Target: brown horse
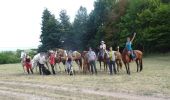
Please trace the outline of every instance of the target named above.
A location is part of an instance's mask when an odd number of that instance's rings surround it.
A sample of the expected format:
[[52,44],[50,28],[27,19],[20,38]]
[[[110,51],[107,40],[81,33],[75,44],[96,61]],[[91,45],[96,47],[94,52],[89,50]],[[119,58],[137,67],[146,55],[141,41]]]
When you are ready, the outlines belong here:
[[115,62],[117,66],[117,70],[119,73],[119,69],[122,69],[122,64],[123,66],[122,61],[122,56],[120,52],[118,51],[116,51],[115,54],[116,59]]
[[[130,70],[129,63],[133,60],[131,60],[129,52],[128,53],[127,49],[124,49],[122,55],[122,59],[126,68],[127,74],[131,75],[130,74]],[[136,60],[137,68],[137,73],[139,71],[139,67],[140,67],[140,71],[142,71],[143,67],[143,64],[142,59],[143,53],[141,51],[137,50],[133,50],[134,53],[136,57],[135,62]]]
[[[67,66],[65,66],[66,64],[67,58],[67,54],[65,50],[63,49],[57,49],[56,52],[56,57],[55,61],[56,65],[55,63],[56,66],[58,63],[60,70],[61,71],[60,65],[59,64],[62,62],[65,67]],[[66,68],[65,69],[66,72]]]
[[79,67],[79,71],[82,70],[82,58],[81,53],[80,53],[77,51],[73,51],[72,55],[73,59],[77,64]]
[[83,73],[85,73],[85,75],[88,70],[90,73],[90,65],[88,61],[88,53],[87,55],[88,51],[83,51],[81,55],[82,55],[83,61],[83,65],[82,70],[83,68]]

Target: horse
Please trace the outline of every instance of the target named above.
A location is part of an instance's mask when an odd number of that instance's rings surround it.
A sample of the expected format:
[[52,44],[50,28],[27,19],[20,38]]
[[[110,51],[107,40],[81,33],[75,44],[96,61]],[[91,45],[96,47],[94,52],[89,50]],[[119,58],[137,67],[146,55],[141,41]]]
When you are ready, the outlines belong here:
[[37,66],[39,66],[39,73],[40,71],[41,70],[39,65],[40,57],[44,56],[45,59],[44,60],[45,63],[48,69],[49,69],[48,62],[47,64],[48,60],[49,54],[44,52],[40,52],[42,53],[39,53],[35,55],[34,56],[32,60],[31,59],[32,67],[32,71],[35,67],[37,72]]
[[120,52],[118,51],[116,51],[115,54],[115,62],[117,66],[117,70],[119,73],[119,69],[122,69],[122,64],[123,66],[122,61],[122,56]]
[[105,50],[104,54],[104,58],[102,55],[101,49],[98,54],[98,59],[100,66],[100,71],[101,69],[101,65],[102,61],[104,64],[104,71],[106,67],[107,70],[107,66],[108,56]]
[[25,72],[25,67],[24,69],[25,63],[25,57],[21,58],[21,64],[23,68],[24,74]]
[[21,59],[20,57],[21,61],[21,64],[23,68],[24,74],[25,72],[25,67],[24,69],[25,65],[26,53],[25,52],[21,52]]
[[80,53],[77,51],[73,51],[72,54],[73,60],[76,62],[79,67],[79,71],[82,70],[82,58],[81,53]]
[[[101,55],[99,51],[98,58],[98,59],[100,66],[100,71],[101,69],[101,62],[105,63],[104,64],[104,72],[106,70],[107,72],[107,66],[109,63],[108,51],[105,51],[104,54],[104,59]],[[115,51],[115,55],[116,59],[115,57],[115,62],[117,66],[117,70],[119,73],[119,69],[122,69],[122,57],[120,52],[119,51]]]
[[[134,53],[136,57],[135,62],[136,60],[137,68],[137,72],[139,72],[140,71],[140,73],[143,69],[143,64],[142,59],[143,53],[139,50],[133,50]],[[131,75],[130,74],[130,69],[129,64],[132,60],[131,61],[130,55],[127,49],[124,49],[122,55],[122,59],[124,64],[126,68],[127,74]],[[140,69],[139,68],[140,66]]]
[[85,75],[88,70],[90,73],[90,65],[88,59],[88,51],[84,51],[80,54],[82,55],[83,63],[82,70],[83,68],[83,73],[85,73]]
[[[66,50],[62,49],[58,49],[57,51],[56,49],[56,59],[55,64],[56,62],[55,66],[58,62],[58,65],[62,62],[65,67],[65,72],[66,70],[66,64],[67,58],[67,54]],[[61,69],[59,65],[60,70],[61,72]]]
[[110,61],[108,51],[106,51],[105,53],[104,51],[104,56],[103,60],[104,66],[104,71],[107,71],[109,63],[109,59]]

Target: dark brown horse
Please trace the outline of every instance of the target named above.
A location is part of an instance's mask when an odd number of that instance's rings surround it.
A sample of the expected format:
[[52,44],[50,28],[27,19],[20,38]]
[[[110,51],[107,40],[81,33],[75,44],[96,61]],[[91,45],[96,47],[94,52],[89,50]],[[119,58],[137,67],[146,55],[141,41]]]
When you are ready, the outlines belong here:
[[[126,68],[127,74],[131,75],[130,74],[130,69],[129,64],[132,60],[130,57],[130,55],[128,51],[126,50],[128,49],[124,49],[122,55],[122,59]],[[135,50],[133,51],[136,57],[135,59],[137,66],[137,72],[142,71],[143,67],[143,64],[142,59],[143,53],[142,52],[138,50]],[[140,68],[140,69],[139,70],[139,68]]]
[[107,67],[109,58],[107,53],[105,51],[104,53],[104,57],[102,56],[102,52],[99,52],[98,55],[98,60],[100,65],[100,69],[101,71],[102,61],[104,65],[104,72],[106,70],[107,72]]

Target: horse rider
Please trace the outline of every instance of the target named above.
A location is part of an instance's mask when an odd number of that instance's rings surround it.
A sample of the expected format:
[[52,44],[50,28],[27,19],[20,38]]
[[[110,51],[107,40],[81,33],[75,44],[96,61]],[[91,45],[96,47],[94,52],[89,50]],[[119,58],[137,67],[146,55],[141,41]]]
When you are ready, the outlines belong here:
[[106,45],[104,41],[101,41],[100,48],[100,54],[102,57],[103,58],[104,58],[104,54],[106,51]]
[[128,50],[128,54],[130,54],[133,61],[134,59],[135,61],[135,54],[133,53],[132,44],[133,41],[136,35],[136,33],[134,33],[132,39],[129,38],[131,37],[127,37],[127,40],[125,48]]

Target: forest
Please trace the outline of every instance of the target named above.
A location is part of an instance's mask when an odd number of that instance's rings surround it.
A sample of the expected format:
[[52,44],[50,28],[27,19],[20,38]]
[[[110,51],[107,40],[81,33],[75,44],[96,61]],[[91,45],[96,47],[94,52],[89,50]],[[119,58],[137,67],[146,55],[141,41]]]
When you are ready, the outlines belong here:
[[66,10],[62,10],[59,14],[59,18],[57,19],[54,14],[51,13],[48,9],[44,9],[42,16],[42,25],[41,29],[42,33],[40,37],[42,44],[38,48],[38,52],[46,51],[50,49],[61,48],[72,50],[80,50],[78,51],[86,50],[90,46],[96,50],[100,44],[100,41],[104,40],[107,46],[108,47],[112,46],[115,50],[118,46],[122,49],[124,48],[126,41],[126,37],[132,37],[134,32],[138,33],[137,34],[134,41],[132,45],[133,49],[138,49],[144,52],[149,53],[165,53],[170,51],[170,0],[96,0],[94,3],[94,10],[92,10],[90,14],[87,14],[87,10],[85,7],[81,6],[78,10],[73,22],[71,22]]

